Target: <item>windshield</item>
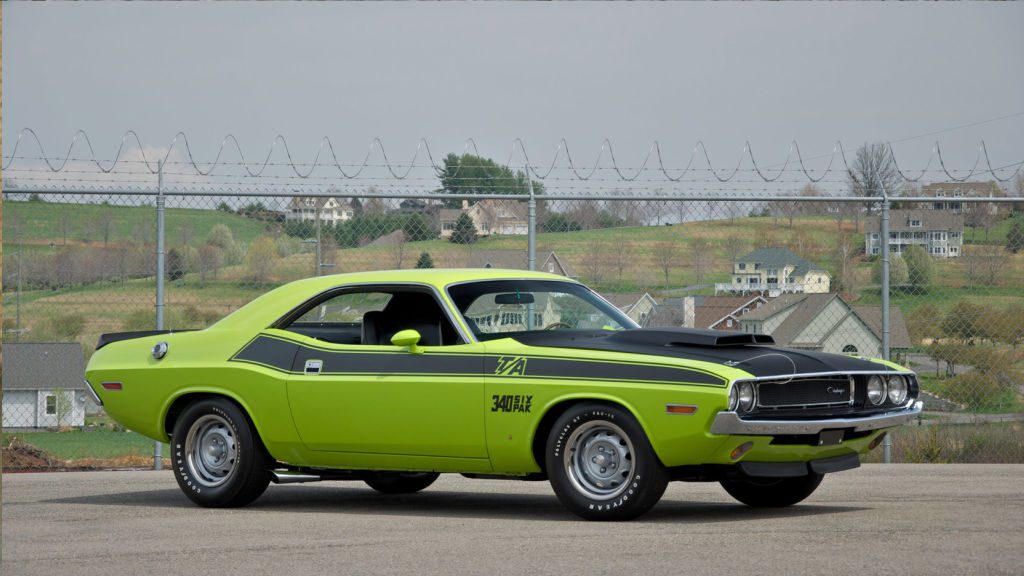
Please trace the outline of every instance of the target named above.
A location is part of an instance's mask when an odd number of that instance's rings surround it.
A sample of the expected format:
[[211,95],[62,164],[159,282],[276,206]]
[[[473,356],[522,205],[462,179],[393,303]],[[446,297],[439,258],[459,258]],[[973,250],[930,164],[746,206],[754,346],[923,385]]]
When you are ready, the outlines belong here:
[[470,328],[480,341],[510,336],[519,333],[544,330],[617,330],[638,328],[627,316],[582,285],[569,282],[538,280],[495,280],[459,284],[448,287],[449,295]]

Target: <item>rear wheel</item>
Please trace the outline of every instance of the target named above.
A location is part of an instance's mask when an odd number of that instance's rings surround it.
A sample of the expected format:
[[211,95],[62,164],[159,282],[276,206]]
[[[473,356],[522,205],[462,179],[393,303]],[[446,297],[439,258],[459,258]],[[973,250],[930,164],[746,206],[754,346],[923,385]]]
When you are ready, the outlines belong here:
[[664,493],[669,477],[653,450],[643,430],[630,413],[618,407],[598,404],[583,404],[569,408],[556,422],[548,438],[545,457],[548,476],[558,498],[570,511],[586,519],[599,520],[626,520],[640,516],[656,504]]
[[386,494],[408,494],[418,492],[430,486],[439,477],[439,473],[380,473],[376,477],[365,479],[366,484],[377,491]]
[[268,471],[273,463],[244,412],[232,402],[223,398],[207,398],[193,403],[184,410],[175,424],[172,436],[172,447],[175,477],[182,491],[194,502],[204,507],[233,507],[244,506],[259,497],[269,485]]
[[722,487],[737,500],[749,506],[759,508],[791,506],[805,499],[815,491],[823,479],[823,474],[810,473],[806,476],[785,478],[765,478],[749,477],[742,479],[721,480]]

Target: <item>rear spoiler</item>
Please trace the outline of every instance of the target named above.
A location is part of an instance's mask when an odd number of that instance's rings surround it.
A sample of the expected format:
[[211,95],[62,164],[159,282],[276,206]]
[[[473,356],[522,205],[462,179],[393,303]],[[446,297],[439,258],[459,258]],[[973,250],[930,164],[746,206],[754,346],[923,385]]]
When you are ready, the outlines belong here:
[[169,334],[177,332],[185,332],[196,331],[192,329],[187,329],[183,330],[162,330],[140,331],[122,332],[101,334],[99,338],[95,349],[98,350],[107,345],[114,342],[164,334]]

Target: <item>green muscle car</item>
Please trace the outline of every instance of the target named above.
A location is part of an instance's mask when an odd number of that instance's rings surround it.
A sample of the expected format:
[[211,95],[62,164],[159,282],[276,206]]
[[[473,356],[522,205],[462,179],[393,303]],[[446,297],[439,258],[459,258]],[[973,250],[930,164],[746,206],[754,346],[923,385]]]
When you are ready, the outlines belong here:
[[887,431],[921,414],[915,374],[887,361],[771,347],[770,336],[679,328],[643,329],[586,286],[556,275],[511,270],[465,269],[383,271],[312,278],[277,287],[202,331],[114,333],[102,336],[86,370],[88,388],[112,418],[150,438],[170,442],[174,472],[182,491],[197,504],[213,507],[243,506],[260,496],[270,483],[358,479],[383,493],[412,493],[426,488],[442,473],[460,473],[468,477],[549,480],[557,497],[569,510],[587,519],[630,519],[656,505],[670,480],[717,481],[736,499],[750,506],[789,506],[813,493],[825,474],[859,466],[859,455],[877,447]]

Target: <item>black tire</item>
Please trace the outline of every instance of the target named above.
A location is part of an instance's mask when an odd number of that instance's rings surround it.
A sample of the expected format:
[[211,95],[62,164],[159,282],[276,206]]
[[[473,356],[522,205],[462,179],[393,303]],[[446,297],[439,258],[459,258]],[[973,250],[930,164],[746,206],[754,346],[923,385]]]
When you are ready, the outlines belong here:
[[791,506],[805,499],[815,491],[824,477],[824,474],[811,473],[806,476],[783,478],[765,478],[749,477],[741,479],[727,479],[720,482],[723,488],[733,497],[742,503],[755,508],[774,508]]
[[670,476],[655,454],[642,428],[629,412],[617,406],[588,403],[572,406],[557,419],[549,435],[545,449],[546,470],[555,493],[564,506],[577,515],[588,520],[629,520],[646,513],[661,499]]
[[234,403],[224,398],[207,398],[192,403],[183,411],[175,424],[171,439],[174,473],[181,490],[194,502],[205,507],[238,507],[248,504],[260,496],[268,486],[270,469],[273,463],[245,413]]
[[365,479],[366,484],[378,492],[386,494],[409,494],[418,492],[428,487],[436,481],[439,476],[439,473],[380,473],[376,477]]

